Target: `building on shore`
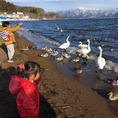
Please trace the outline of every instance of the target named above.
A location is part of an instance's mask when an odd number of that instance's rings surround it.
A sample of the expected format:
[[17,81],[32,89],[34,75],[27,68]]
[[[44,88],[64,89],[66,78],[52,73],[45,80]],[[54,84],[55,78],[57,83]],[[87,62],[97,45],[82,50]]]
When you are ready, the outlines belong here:
[[9,14],[6,12],[0,12],[0,18],[1,20],[10,19],[29,19],[29,16],[24,14],[23,12],[14,12],[10,14]]

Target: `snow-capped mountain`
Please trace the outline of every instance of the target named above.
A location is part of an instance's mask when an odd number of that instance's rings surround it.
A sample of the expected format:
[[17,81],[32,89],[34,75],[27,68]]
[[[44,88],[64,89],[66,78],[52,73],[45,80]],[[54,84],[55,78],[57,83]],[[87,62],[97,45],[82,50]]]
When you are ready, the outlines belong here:
[[95,9],[91,8],[87,9],[89,8],[79,8],[77,9],[64,11],[60,11],[57,13],[61,16],[68,18],[105,18],[114,17],[118,17],[118,9],[112,10],[105,10],[107,11],[103,10]]

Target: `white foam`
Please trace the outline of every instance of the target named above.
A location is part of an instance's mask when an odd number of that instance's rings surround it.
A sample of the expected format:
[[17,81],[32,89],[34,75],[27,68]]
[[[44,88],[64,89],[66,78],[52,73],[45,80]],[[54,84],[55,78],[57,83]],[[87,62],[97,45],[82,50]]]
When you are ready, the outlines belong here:
[[30,30],[25,28],[20,28],[21,31],[28,32]]
[[69,49],[68,47],[66,51],[70,54],[76,54],[78,48],[76,47],[69,47]]
[[33,34],[35,33],[30,32],[30,30],[24,28],[20,28],[22,29],[18,31],[20,35],[21,34],[24,35],[27,39],[34,43],[39,49],[44,46],[53,47],[55,47],[56,45],[56,47],[60,45],[59,42],[56,41],[51,39],[44,36]]
[[106,63],[105,68],[109,70],[113,70],[113,68],[115,64],[115,63],[109,60],[107,60]]

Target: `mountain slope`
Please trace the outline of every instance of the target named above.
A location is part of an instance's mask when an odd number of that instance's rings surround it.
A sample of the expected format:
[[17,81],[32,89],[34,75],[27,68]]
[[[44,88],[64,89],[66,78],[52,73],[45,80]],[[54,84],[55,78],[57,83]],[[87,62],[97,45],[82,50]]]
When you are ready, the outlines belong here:
[[16,11],[16,6],[10,3],[5,1],[6,0],[0,0],[0,12],[6,12],[11,13],[15,11]]
[[59,19],[64,17],[61,17],[56,13],[51,12],[53,13],[47,13],[41,8],[29,7],[25,7],[17,6],[11,3],[7,2],[4,0],[0,0],[0,10],[1,14],[3,12],[11,13],[16,12],[22,12],[26,15],[29,15],[31,17],[29,18],[40,19]]
[[115,10],[109,10],[107,11],[95,9],[80,8],[74,10],[60,11],[58,13],[59,15],[67,18],[105,18],[114,17],[118,17],[118,10],[117,9]]

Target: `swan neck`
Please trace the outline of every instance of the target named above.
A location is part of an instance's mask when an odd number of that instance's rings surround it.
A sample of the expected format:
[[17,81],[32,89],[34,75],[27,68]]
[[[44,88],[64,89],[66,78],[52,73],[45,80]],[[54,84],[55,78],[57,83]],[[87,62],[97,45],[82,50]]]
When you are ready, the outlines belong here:
[[67,43],[69,42],[68,39],[69,38],[66,39]]
[[88,49],[90,49],[90,40],[88,43]]
[[102,57],[102,49],[100,47],[100,52],[99,57]]
[[69,43],[68,39],[70,38],[68,37],[67,36],[66,42]]

